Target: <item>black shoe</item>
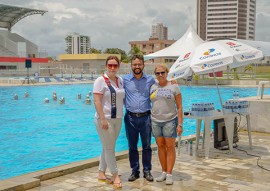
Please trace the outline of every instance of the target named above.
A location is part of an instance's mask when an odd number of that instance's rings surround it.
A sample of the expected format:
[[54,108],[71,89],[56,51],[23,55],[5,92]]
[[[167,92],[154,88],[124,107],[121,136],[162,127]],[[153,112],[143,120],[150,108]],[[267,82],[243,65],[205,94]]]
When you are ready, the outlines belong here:
[[144,171],[144,178],[148,181],[152,182],[153,181],[153,177],[150,172],[151,171]]
[[128,181],[132,182],[133,181],[134,181],[140,177],[139,173],[140,174],[139,172],[131,172],[133,173],[129,176]]

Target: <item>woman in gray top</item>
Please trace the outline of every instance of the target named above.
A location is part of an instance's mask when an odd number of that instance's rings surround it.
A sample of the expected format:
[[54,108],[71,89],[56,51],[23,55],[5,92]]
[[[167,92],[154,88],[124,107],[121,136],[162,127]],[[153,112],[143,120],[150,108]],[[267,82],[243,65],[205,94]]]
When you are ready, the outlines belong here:
[[175,161],[176,156],[175,147],[175,142],[177,135],[181,135],[183,131],[182,126],[183,121],[182,110],[182,97],[179,86],[176,84],[172,84],[167,81],[167,75],[169,70],[165,64],[160,64],[155,67],[154,72],[157,78],[158,83],[151,86],[150,95],[150,99],[152,103],[151,117],[152,121],[152,131],[157,143],[158,149],[158,154],[162,169],[162,174],[155,181],[161,182],[166,180],[167,185],[173,184],[172,171]]

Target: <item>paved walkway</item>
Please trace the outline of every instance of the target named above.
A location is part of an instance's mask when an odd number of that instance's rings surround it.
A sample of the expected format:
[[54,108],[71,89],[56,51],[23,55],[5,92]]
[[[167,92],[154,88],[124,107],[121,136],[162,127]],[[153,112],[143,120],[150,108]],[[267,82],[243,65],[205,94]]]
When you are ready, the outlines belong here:
[[[137,191],[141,190],[146,191],[159,191],[163,190],[170,191],[177,191],[181,190],[190,191],[202,191],[217,190],[222,191],[239,190],[248,191],[253,190],[270,191],[270,172],[259,167],[257,163],[265,168],[270,169],[270,134],[260,133],[252,133],[253,145],[253,150],[248,150],[248,140],[246,132],[240,132],[240,140],[237,148],[234,148],[233,154],[229,154],[229,150],[221,150],[210,148],[210,155],[209,159],[204,159],[204,151],[200,148],[196,153],[194,147],[190,150],[188,146],[184,144],[181,147],[181,153],[177,157],[173,175],[174,185],[165,185],[165,182],[148,182],[143,177],[133,182],[127,182],[130,172],[129,163],[127,158],[118,161],[118,165],[123,185],[122,190]],[[95,164],[93,167],[40,182],[40,186],[35,188],[29,189],[29,191],[88,191],[97,190],[101,191],[110,190],[114,190],[113,185],[100,182],[96,178],[98,169]],[[153,168],[152,173],[154,177],[158,176],[161,168],[158,160],[156,150],[153,153]],[[21,190],[19,189],[9,189],[7,188],[3,190]],[[1,189],[1,184],[6,182],[0,181],[0,191]],[[260,160],[252,154],[261,157]],[[252,155],[246,155],[246,151]],[[237,149],[246,150],[241,151]]]

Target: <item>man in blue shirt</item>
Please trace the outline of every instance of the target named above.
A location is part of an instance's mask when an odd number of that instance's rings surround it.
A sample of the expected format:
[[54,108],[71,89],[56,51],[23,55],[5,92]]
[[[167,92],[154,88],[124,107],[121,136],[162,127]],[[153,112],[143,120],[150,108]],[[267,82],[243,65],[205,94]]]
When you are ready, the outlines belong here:
[[131,59],[131,67],[133,73],[127,75],[123,77],[124,83],[125,93],[125,101],[126,113],[124,119],[126,134],[128,140],[129,150],[129,155],[130,167],[132,168],[132,172],[128,180],[130,181],[134,181],[140,177],[140,171],[139,156],[137,144],[140,136],[142,144],[142,162],[143,168],[144,178],[149,181],[153,181],[153,177],[150,172],[152,167],[151,161],[152,157],[151,140],[151,117],[150,92],[150,88],[155,82],[154,78],[151,76],[143,73],[144,65],[144,60],[142,55],[134,55]]

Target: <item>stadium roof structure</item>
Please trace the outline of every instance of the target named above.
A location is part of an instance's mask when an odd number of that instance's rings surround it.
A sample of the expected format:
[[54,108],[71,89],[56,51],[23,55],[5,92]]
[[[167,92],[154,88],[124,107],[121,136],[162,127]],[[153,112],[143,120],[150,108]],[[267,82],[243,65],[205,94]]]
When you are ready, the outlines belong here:
[[10,31],[13,26],[19,21],[28,16],[36,14],[40,14],[42,15],[48,11],[32,9],[28,8],[12,6],[8,5],[0,4],[0,28],[6,28]]

